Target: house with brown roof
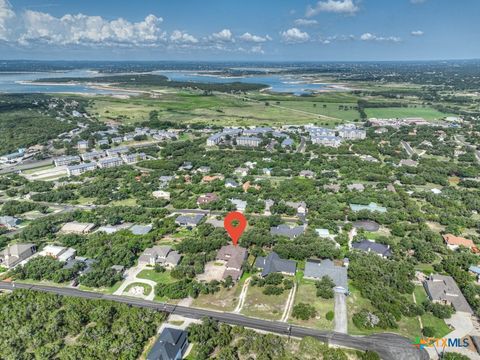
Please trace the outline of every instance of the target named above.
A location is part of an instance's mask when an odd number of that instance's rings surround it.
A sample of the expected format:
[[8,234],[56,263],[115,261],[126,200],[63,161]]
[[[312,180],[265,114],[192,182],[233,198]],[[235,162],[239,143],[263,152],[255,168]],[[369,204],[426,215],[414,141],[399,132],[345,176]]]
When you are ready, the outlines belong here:
[[211,175],[207,175],[202,178],[202,182],[207,183],[212,182],[216,180],[223,180],[224,178],[224,176],[222,175],[217,175],[209,176]]
[[247,191],[251,188],[257,189],[255,190],[260,190],[261,187],[258,185],[257,184],[253,185],[252,185],[250,181],[248,181],[242,185],[242,188],[244,192],[249,192]]
[[248,255],[247,251],[248,250],[240,246],[235,246],[230,244],[222,247],[219,250],[216,257],[216,260],[225,262],[225,270],[222,277],[224,279],[231,275],[233,281],[237,281],[241,276],[243,272],[242,266]]
[[468,248],[475,252],[478,251],[478,250],[472,240],[461,237],[456,236],[452,234],[446,234],[442,236],[444,240],[447,245],[447,247],[451,249],[451,250],[455,250],[459,248],[461,246]]
[[216,194],[212,193],[207,193],[205,194],[200,196],[197,200],[197,205],[207,204],[218,200],[219,198]]

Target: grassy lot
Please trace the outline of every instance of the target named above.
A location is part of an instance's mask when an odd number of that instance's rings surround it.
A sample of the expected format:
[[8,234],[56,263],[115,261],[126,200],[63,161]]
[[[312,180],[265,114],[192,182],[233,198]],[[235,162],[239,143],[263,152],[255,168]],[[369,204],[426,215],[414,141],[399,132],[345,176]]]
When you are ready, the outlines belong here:
[[45,165],[47,166],[43,166],[32,169],[27,170],[23,171],[23,175],[24,174],[28,175],[38,173],[36,172],[52,169],[56,168],[55,167],[54,165]]
[[175,278],[174,280],[170,275],[170,271],[161,272],[157,272],[154,270],[149,270],[145,269],[140,272],[137,276],[137,278],[151,280],[157,283],[167,284],[175,282]]
[[[428,275],[434,272],[434,269],[432,264],[429,264],[421,263],[416,265],[415,266],[415,270],[420,271]],[[418,302],[418,297],[417,296],[417,300]],[[420,304],[421,302],[421,301],[419,302]]]
[[199,297],[193,300],[192,305],[193,307],[197,307],[210,309],[222,311],[233,311],[238,303],[238,299],[244,282],[236,285],[232,288],[228,289],[221,287],[220,291],[213,294],[200,294]]
[[[302,111],[308,112],[313,114],[322,115],[347,121],[353,121],[360,118],[359,112],[354,108],[358,105],[355,103],[330,103],[314,101],[297,101],[294,100],[290,101],[286,101],[280,102],[279,106]],[[339,124],[343,121],[338,121]]]
[[319,329],[332,330],[334,327],[334,321],[327,320],[325,316],[328,311],[334,311],[334,299],[324,299],[316,296],[316,289],[314,281],[302,280],[297,289],[294,305],[301,303],[307,303],[314,306],[317,311],[317,316],[307,321],[296,319],[292,317],[289,318],[289,322],[300,325]]
[[136,206],[136,199],[132,198],[128,198],[130,199],[118,200],[120,201],[114,201],[109,204],[112,206]]
[[285,291],[280,295],[264,295],[262,287],[249,286],[245,301],[244,306],[241,312],[245,315],[260,318],[272,320],[279,320],[282,316],[286,303],[288,297],[289,291]]
[[121,285],[123,281],[124,280],[120,281],[119,281],[112,286],[113,287],[105,288],[91,288],[83,285],[79,285],[78,289],[88,291],[99,292],[109,294],[113,294]]
[[[172,92],[161,94],[156,100],[146,97],[138,97],[127,99],[119,99],[107,97],[95,98],[89,110],[102,120],[106,121],[114,119],[128,124],[133,124],[148,120],[150,111],[157,110],[161,119],[179,123],[200,123],[221,125],[230,125],[234,122],[238,126],[259,125],[273,125],[314,123],[331,125],[358,118],[358,111],[349,108],[356,105],[351,97],[341,97],[337,99],[326,99],[320,98],[310,102],[298,97],[258,95],[262,100],[254,101],[223,94],[216,94],[212,96],[205,96],[199,93],[183,91]],[[317,115],[331,116],[340,120],[325,120]],[[339,110],[338,105],[348,105],[349,110]],[[280,99],[280,105],[276,105],[275,99]]]
[[[382,332],[382,329],[375,329],[371,330],[359,329],[355,326],[352,320],[353,315],[363,309],[373,311],[375,310],[370,301],[362,297],[359,290],[350,284],[349,285],[350,294],[347,298],[348,320],[348,330],[351,335],[367,335]],[[421,330],[420,325],[417,317],[403,317],[398,323],[398,329],[388,329],[388,332],[397,333],[412,339],[421,335]]]
[[124,294],[128,294],[131,289],[135,287],[142,287],[143,289],[143,294],[145,295],[149,295],[153,290],[151,286],[147,284],[136,282],[135,282],[131,284],[127,286],[128,287],[124,290]]
[[414,117],[422,117],[427,120],[431,120],[440,119],[454,114],[446,114],[438,111],[430,107],[424,107],[420,105],[416,107],[407,107],[409,108],[402,107],[380,108],[370,108],[364,109],[368,117],[381,118],[391,118]]

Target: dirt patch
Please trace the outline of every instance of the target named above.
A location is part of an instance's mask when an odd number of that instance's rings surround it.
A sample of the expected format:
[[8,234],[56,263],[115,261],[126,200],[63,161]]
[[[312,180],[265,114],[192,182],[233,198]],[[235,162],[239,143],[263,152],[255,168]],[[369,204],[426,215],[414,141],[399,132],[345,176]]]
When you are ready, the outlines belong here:
[[205,265],[205,269],[204,273],[197,276],[197,280],[202,281],[209,282],[213,280],[217,280],[220,281],[226,268],[225,264],[220,264],[220,262],[216,261],[212,262],[210,262]]

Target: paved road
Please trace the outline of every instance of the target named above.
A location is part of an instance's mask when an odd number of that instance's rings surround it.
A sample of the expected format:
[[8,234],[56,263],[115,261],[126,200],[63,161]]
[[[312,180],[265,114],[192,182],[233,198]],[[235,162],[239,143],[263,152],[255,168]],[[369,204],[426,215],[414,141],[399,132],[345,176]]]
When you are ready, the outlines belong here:
[[408,142],[402,141],[401,143],[407,153],[410,157],[414,155],[415,153],[415,152],[412,148]]
[[335,314],[334,319],[335,327],[335,331],[341,333],[347,333],[347,326],[348,322],[347,318],[347,314],[346,295],[342,292],[335,292],[334,295],[335,305],[334,303]]
[[8,166],[1,169],[0,170],[0,174],[6,174],[14,172],[27,170],[45,166],[53,164],[53,159],[49,158],[51,159],[39,160],[27,160],[19,164]]
[[200,319],[204,317],[209,317],[225,323],[252,328],[285,335],[302,338],[308,336],[314,337],[322,341],[330,344],[362,350],[374,350],[385,360],[425,360],[429,358],[425,351],[420,351],[411,345],[411,341],[398,335],[385,333],[363,337],[350,335],[295,326],[285,323],[252,318],[237,314],[214,311],[155,302],[135,298],[97,293],[68,288],[24,284],[0,282],[0,289],[12,290],[19,289],[24,289],[47,292],[67,296],[72,296],[84,298],[108,300],[127,304],[131,306],[143,307],[195,319]]
[[305,152],[306,144],[306,140],[302,135],[301,140],[301,141],[296,151],[298,153],[303,153]]

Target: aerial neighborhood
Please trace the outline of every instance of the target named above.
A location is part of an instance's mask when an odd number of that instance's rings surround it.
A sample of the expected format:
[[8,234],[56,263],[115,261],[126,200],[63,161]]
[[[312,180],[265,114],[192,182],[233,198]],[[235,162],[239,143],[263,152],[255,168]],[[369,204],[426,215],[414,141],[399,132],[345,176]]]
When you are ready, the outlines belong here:
[[[320,78],[316,67],[299,75],[300,70],[273,64],[261,76],[285,77],[284,86],[314,85],[328,87],[318,91],[277,92],[262,84],[226,81],[231,77],[256,76],[258,69],[214,66],[194,69],[205,77],[222,76],[218,84],[170,80],[143,62],[100,68],[86,85],[80,78],[59,78],[57,86],[100,90],[98,95],[32,93],[0,97],[0,124],[21,109],[21,118],[46,121],[37,130],[9,120],[19,130],[5,138],[0,132],[0,325],[0,359],[221,359],[329,359],[354,360],[446,358],[480,358],[480,133],[477,82],[463,63],[450,67],[439,64],[402,66],[335,64]],[[230,226],[245,226],[235,239],[225,218],[233,213],[240,217]],[[440,350],[431,344],[454,338],[456,344]],[[441,86],[452,70],[461,80]],[[340,85],[324,85],[333,76]]]

